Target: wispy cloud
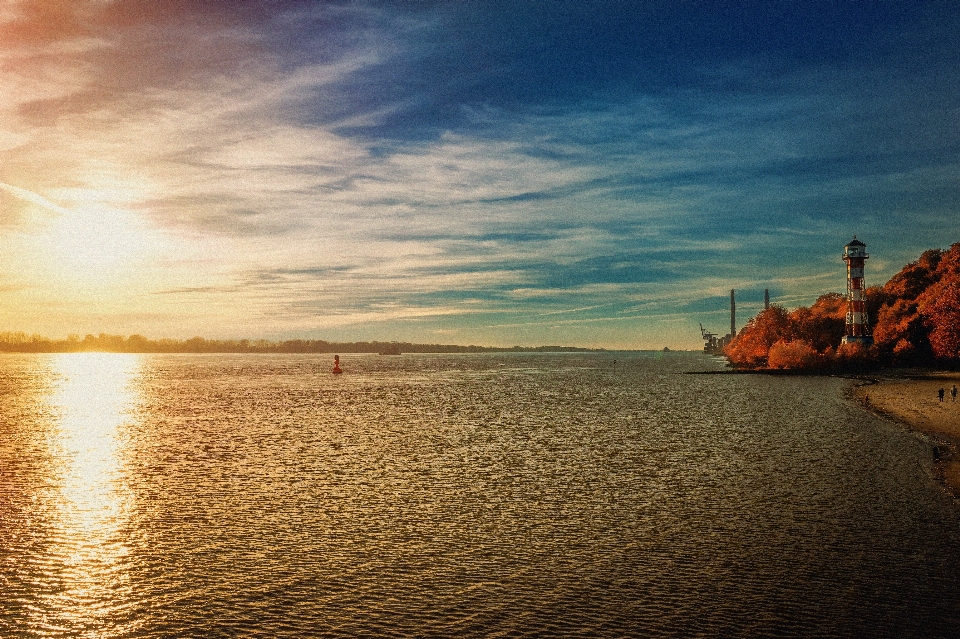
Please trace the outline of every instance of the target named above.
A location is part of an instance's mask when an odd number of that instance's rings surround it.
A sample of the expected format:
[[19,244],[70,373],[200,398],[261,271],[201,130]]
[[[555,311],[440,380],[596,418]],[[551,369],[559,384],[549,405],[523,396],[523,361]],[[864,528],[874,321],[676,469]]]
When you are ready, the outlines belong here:
[[[486,3],[208,3],[48,3],[28,0],[4,4],[0,13],[0,220],[22,233],[0,237],[0,265],[24,306],[45,304],[43,271],[27,268],[26,256],[53,232],[23,210],[27,206],[59,215],[99,236],[118,284],[98,287],[94,268],[50,322],[35,321],[28,330],[181,333],[409,338],[449,335],[463,341],[556,342],[654,345],[667,338],[688,346],[696,344],[698,320],[730,290],[774,290],[778,300],[802,303],[843,284],[838,249],[855,232],[870,242],[877,281],[954,232],[960,90],[949,38],[957,19],[930,20],[931,9],[886,14],[872,6],[831,15],[848,41],[833,41],[830,29],[812,30],[820,15],[794,7],[772,19],[760,6],[746,23],[732,12],[697,6],[693,22],[666,5],[559,12],[552,3],[510,4],[496,12]],[[617,330],[598,327],[588,340],[572,326],[619,325]],[[135,275],[118,265],[142,252]]]
[[0,189],[24,201],[38,206],[49,211],[60,214],[70,214],[69,210],[64,208],[35,192],[16,186],[0,182]]

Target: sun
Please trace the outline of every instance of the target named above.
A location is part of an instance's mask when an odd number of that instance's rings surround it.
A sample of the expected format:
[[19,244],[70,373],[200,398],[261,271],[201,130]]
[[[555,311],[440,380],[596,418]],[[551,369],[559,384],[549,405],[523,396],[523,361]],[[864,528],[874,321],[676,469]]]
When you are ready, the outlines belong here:
[[47,253],[54,260],[58,269],[78,276],[91,277],[106,277],[127,266],[132,266],[155,248],[149,230],[137,219],[125,211],[106,208],[80,207],[52,221],[48,231],[42,239]]
[[54,210],[49,207],[43,221],[34,227],[30,243],[34,246],[34,267],[48,280],[54,279],[60,282],[87,285],[106,285],[120,281],[129,281],[164,250],[163,235],[150,225],[129,202],[136,201],[139,194],[115,185],[101,185],[102,188],[60,189],[56,195],[59,203]]

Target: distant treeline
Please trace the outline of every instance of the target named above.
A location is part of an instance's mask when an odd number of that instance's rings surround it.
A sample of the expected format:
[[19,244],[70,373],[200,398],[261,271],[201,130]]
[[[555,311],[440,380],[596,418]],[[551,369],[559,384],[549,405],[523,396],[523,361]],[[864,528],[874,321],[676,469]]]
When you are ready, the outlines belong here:
[[195,337],[185,340],[166,339],[152,340],[137,334],[128,336],[103,334],[81,336],[72,334],[63,340],[55,340],[38,335],[29,335],[23,332],[0,332],[0,352],[64,353],[93,351],[127,353],[406,353],[476,353],[499,352],[598,352],[604,350],[562,346],[512,347],[508,348],[435,344],[419,344],[403,342],[330,342],[323,340],[298,340],[271,341],[262,339],[218,340]]

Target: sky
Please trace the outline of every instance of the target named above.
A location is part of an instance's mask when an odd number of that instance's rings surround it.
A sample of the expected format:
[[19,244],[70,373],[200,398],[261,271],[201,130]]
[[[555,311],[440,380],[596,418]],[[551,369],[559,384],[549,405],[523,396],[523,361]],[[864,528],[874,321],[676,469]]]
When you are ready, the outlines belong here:
[[729,330],[729,291],[736,288],[738,326],[762,307],[764,291],[788,310],[846,286],[842,247],[855,236],[868,244],[866,285],[881,284],[922,252],[960,242],[960,6],[953,2],[861,0],[744,2],[579,0],[376,1],[0,0],[0,329],[62,338],[70,334],[140,334],[153,338],[380,340],[499,346],[565,345],[622,349],[701,348],[700,324],[719,334]]

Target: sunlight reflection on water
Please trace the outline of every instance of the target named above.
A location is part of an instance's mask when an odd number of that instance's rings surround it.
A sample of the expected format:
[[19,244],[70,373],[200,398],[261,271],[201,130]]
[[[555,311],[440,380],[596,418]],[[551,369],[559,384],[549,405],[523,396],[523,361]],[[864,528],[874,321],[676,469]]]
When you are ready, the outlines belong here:
[[952,636],[960,617],[960,525],[954,502],[932,481],[929,444],[844,400],[840,379],[680,374],[718,364],[697,354],[638,354],[343,357],[344,375],[330,375],[329,358],[312,356],[75,354],[71,355],[0,355],[0,637],[264,637],[596,637],[776,636],[781,637]]
[[48,582],[43,596],[34,609],[34,627],[38,634],[56,634],[84,629],[83,636],[101,636],[97,630],[101,620],[115,611],[116,604],[125,600],[119,594],[130,587],[125,567],[129,551],[121,531],[129,516],[132,498],[124,479],[122,462],[123,428],[136,398],[133,382],[140,365],[140,358],[135,355],[80,353],[58,355],[51,359],[51,374],[56,380],[49,404],[53,410],[55,427],[48,431],[48,444],[52,458],[59,461],[47,524],[51,536],[47,570],[42,578]]

